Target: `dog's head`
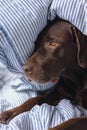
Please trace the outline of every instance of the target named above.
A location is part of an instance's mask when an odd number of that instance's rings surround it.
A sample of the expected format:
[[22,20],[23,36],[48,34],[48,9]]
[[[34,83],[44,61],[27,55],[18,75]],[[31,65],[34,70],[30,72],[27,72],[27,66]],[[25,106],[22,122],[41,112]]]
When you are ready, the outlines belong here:
[[[63,21],[62,22],[58,22],[52,25],[48,30],[43,38],[42,43],[41,41],[41,46],[39,48],[31,57],[25,64],[23,67],[25,74],[28,80],[35,81],[39,83],[44,83],[49,82],[47,81],[53,82],[57,81],[66,68],[67,67],[70,65],[74,65],[74,63],[76,59],[77,53],[76,54],[77,45],[75,43],[76,36],[74,28],[72,28],[72,25],[67,22]],[[74,32],[75,36],[73,34]],[[74,36],[75,38],[75,39],[73,38]]]

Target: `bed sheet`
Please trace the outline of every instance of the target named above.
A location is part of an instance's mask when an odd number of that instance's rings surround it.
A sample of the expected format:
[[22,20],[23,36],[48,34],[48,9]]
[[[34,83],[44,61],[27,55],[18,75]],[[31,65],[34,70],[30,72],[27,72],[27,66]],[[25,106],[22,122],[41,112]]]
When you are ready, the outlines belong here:
[[[86,116],[87,116],[87,111],[82,108],[79,106],[77,106],[77,107],[71,104],[69,100],[64,99],[62,100],[61,100],[59,104],[55,106],[51,106],[47,104],[44,103],[43,105],[39,106],[37,105],[32,108],[31,111],[25,112],[19,115],[13,119],[6,125],[0,124],[0,130],[36,130],[46,130],[50,127],[56,126],[57,125],[69,119],[77,117]],[[16,85],[24,85],[25,88],[26,86],[26,84],[22,83],[20,79],[20,76],[12,73],[13,72],[10,72],[6,66],[1,63],[0,64],[0,100],[0,113],[1,113],[6,110],[10,109],[19,105],[30,98],[35,96],[38,94],[34,91],[28,90],[27,91],[23,90],[17,90],[13,85],[15,81],[16,83]]]

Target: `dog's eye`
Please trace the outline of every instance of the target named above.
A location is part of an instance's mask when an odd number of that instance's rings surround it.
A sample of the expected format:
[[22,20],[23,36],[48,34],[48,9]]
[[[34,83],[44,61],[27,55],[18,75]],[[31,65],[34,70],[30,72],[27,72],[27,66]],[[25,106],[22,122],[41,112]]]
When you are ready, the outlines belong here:
[[50,41],[49,44],[49,46],[56,46],[57,43],[54,41]]
[[51,40],[49,41],[44,44],[44,48],[53,50],[54,49],[58,47],[60,47],[60,45],[57,41],[53,40]]
[[49,44],[49,46],[56,46],[57,43],[53,41],[50,41]]

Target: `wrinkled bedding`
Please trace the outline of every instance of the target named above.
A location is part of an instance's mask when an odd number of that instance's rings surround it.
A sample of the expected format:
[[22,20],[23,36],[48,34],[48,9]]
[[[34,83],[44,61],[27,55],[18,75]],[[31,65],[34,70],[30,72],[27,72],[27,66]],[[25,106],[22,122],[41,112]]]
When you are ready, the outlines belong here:
[[[56,126],[56,125],[61,123],[71,118],[83,116],[87,116],[87,111],[82,108],[79,106],[77,106],[77,107],[71,104],[69,100],[64,99],[62,100],[61,100],[59,104],[55,106],[51,106],[44,103],[44,104],[40,106],[36,105],[36,106],[32,108],[32,110],[28,112],[23,112],[25,113],[21,114],[10,121],[11,122],[7,125],[0,124],[0,130],[16,130],[14,129],[21,130],[47,130],[49,126],[50,127]],[[12,73],[1,63],[0,64],[0,100],[0,113],[1,113],[6,110],[10,109],[19,105],[28,99],[32,97],[37,95],[35,91],[25,90],[17,90],[13,85],[15,81],[18,88],[18,86],[20,86],[20,81],[22,86],[26,87],[25,83],[22,83],[20,79],[20,76],[16,75]]]
[[[32,97],[37,96],[37,93],[39,93],[44,90],[49,90],[53,89],[54,84],[49,83],[44,85],[35,83],[27,82],[24,77],[23,73],[22,66],[28,58],[32,53],[34,49],[35,44],[34,43],[37,37],[41,30],[45,27],[47,23],[47,19],[52,20],[58,15],[60,17],[70,21],[73,24],[79,29],[86,35],[87,35],[87,4],[86,0],[73,0],[73,2],[70,0],[36,0],[24,0],[26,1],[18,0],[1,0],[0,3],[0,113],[1,113],[6,110],[10,109],[19,105],[25,101]],[[52,106],[45,104],[44,104],[40,106],[37,105],[30,111],[17,116],[7,125],[0,124],[0,130],[46,130],[49,128],[47,127],[52,127],[61,123],[71,118],[83,116],[87,116],[87,111],[82,108],[79,106],[73,106],[70,102],[70,101],[65,99],[60,101],[60,102],[56,107]]]

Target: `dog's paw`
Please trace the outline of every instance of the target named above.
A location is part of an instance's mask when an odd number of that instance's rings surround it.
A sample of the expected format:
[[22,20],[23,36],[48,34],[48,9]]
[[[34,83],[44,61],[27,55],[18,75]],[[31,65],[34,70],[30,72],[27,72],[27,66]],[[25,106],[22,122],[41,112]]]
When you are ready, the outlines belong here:
[[0,123],[4,124],[8,124],[8,123],[11,119],[17,115],[17,112],[13,109],[11,110],[6,111],[1,114],[0,115]]

